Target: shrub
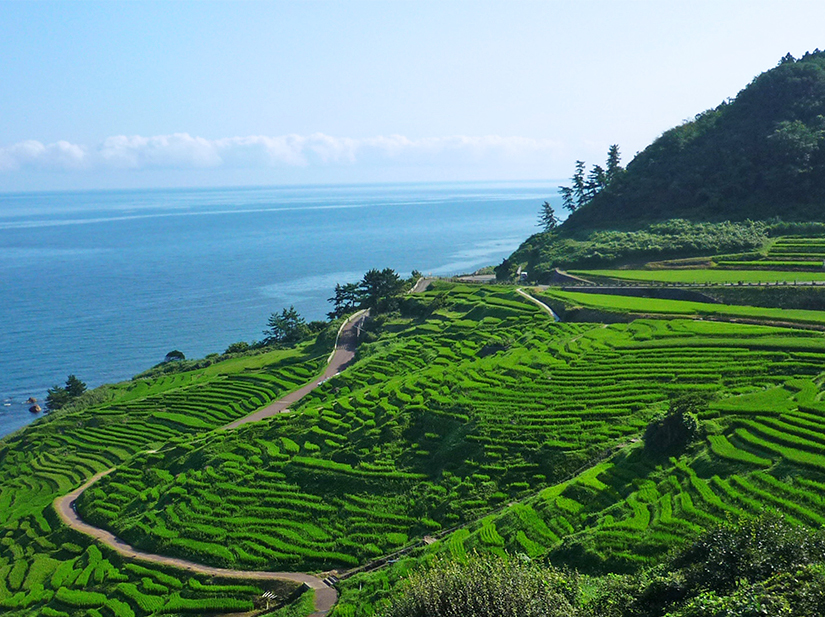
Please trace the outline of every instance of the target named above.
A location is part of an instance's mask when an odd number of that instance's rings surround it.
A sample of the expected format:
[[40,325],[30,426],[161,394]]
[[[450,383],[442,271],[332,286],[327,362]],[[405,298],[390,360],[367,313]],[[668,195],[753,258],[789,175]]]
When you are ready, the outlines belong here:
[[428,569],[411,572],[401,591],[379,615],[385,617],[500,617],[504,616],[537,617],[570,616],[579,593],[577,580],[554,569],[543,568],[526,560],[474,554],[462,563],[442,558],[436,559]]
[[825,538],[822,534],[791,525],[778,516],[772,515],[725,524],[710,531],[678,554],[673,561],[673,567],[684,569],[687,582],[693,587],[728,592],[743,581],[752,582],[762,581],[780,572],[786,572],[802,566],[825,560]]
[[653,419],[646,429],[644,435],[645,449],[649,452],[656,454],[666,454],[671,455],[680,451],[697,436],[699,427],[697,414],[707,407],[707,399],[695,394],[690,394],[673,401],[667,414]]

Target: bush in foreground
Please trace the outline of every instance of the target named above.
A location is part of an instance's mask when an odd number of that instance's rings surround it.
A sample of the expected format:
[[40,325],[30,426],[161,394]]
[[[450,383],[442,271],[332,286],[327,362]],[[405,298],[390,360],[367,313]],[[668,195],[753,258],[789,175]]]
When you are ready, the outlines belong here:
[[578,583],[574,576],[524,560],[477,554],[469,557],[464,563],[437,558],[429,568],[413,572],[404,584],[400,595],[381,613],[381,617],[544,617],[569,616],[574,614],[578,595]]

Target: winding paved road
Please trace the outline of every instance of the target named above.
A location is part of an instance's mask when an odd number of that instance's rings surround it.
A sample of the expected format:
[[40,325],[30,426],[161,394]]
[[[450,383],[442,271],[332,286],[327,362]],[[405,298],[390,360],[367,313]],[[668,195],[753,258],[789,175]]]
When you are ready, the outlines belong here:
[[516,291],[518,294],[529,300],[537,305],[543,310],[549,314],[556,322],[560,321],[559,316],[553,311],[551,307],[525,292],[521,288],[517,288]]
[[[84,484],[68,494],[57,498],[53,505],[61,520],[68,526],[97,540],[127,558],[172,567],[210,576],[250,580],[287,580],[304,584],[315,591],[314,607],[316,611],[309,617],[321,617],[327,614],[337,601],[337,591],[320,578],[307,573],[236,570],[212,567],[178,558],[149,553],[136,549],[106,530],[95,527],[83,521],[75,510],[75,502],[83,492],[101,478],[112,472],[113,468],[94,475]],[[257,421],[288,411],[289,407],[350,364],[354,359],[357,346],[357,334],[369,311],[360,311],[348,319],[339,329],[334,350],[330,355],[327,366],[322,376],[263,408],[227,425],[222,429],[233,429],[244,424]]]
[[54,507],[62,521],[72,528],[99,541],[126,558],[181,569],[200,574],[236,579],[253,580],[287,580],[304,584],[315,591],[315,611],[311,617],[321,617],[327,614],[337,600],[337,591],[317,577],[306,573],[263,571],[234,570],[207,566],[182,559],[149,553],[136,549],[115,536],[109,531],[92,526],[81,519],[74,508],[74,503],[80,494],[102,477],[114,470],[110,469],[94,476],[81,486],[70,493],[55,500]]
[[250,422],[255,422],[288,411],[290,405],[294,404],[327,380],[334,376],[349,365],[354,359],[357,348],[357,333],[368,315],[368,311],[362,310],[351,316],[340,328],[336,341],[335,348],[329,358],[327,367],[321,376],[259,410],[232,422],[223,427],[223,429],[233,429]]

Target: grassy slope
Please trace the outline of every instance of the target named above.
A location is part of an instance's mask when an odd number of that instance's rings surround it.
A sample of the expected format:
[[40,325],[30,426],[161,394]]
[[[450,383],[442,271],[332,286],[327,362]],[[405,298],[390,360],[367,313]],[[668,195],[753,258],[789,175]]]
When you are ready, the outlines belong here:
[[550,289],[543,293],[548,297],[562,302],[570,306],[579,306],[609,312],[640,315],[678,315],[687,316],[691,315],[712,317],[741,318],[778,322],[821,325],[825,323],[825,313],[818,311],[795,309],[780,309],[746,306],[713,304],[698,302],[635,297],[562,291]]
[[[208,562],[241,567],[316,568],[352,566],[405,545],[408,540],[466,520],[551,479],[623,435],[639,430],[639,419],[629,420],[631,408],[618,404],[586,433],[581,432],[580,406],[569,406],[545,375],[547,365],[562,365],[546,350],[557,349],[589,327],[554,325],[549,317],[510,290],[455,288],[450,293],[448,307],[424,320],[401,319],[388,324],[384,336],[362,352],[362,361],[312,394],[294,413],[234,434],[216,434],[194,449],[138,459],[101,482],[98,490],[79,505],[83,515],[148,548],[190,556]],[[545,404],[567,410],[567,426],[561,427],[541,413]],[[218,513],[211,504],[224,504]]]
[[[118,463],[119,469],[89,493],[80,507],[84,515],[156,550],[239,567],[321,568],[356,564],[429,533],[457,525],[462,527],[430,548],[429,553],[446,551],[458,560],[470,550],[523,552],[535,558],[550,553],[554,559],[594,571],[627,570],[655,562],[664,552],[731,513],[755,514],[767,504],[805,526],[825,523],[825,505],[817,495],[825,483],[825,431],[820,374],[825,358],[825,336],[817,332],[686,320],[638,320],[629,324],[557,324],[508,289],[449,285],[421,297],[421,306],[437,298],[441,308],[427,317],[390,319],[352,368],[324,385],[292,414],[227,433],[207,430],[299,383],[319,362],[306,357],[244,360],[123,387],[117,400],[97,409],[56,415],[5,441],[0,451],[2,536],[0,555],[0,602],[22,614],[47,605],[71,615],[86,613],[80,605],[107,606],[108,614],[148,614],[158,605],[174,608],[176,602],[225,598],[227,609],[255,599],[261,590],[216,588],[211,594],[177,573],[137,571],[108,553],[98,556],[85,540],[58,527],[47,504],[96,470]],[[709,391],[722,397],[705,416],[706,437],[677,459],[651,460],[634,441],[650,418],[674,394]],[[414,561],[405,560],[388,569],[346,581],[337,615],[367,615]],[[575,294],[566,301],[588,300],[631,312],[654,312],[670,301]],[[825,321],[821,313],[803,312],[804,319]]]
[[[247,358],[237,358],[199,370],[167,375],[154,380],[141,379],[108,387],[109,402],[84,410],[53,413],[0,442],[0,609],[13,614],[43,614],[50,609],[68,615],[98,615],[98,609],[107,614],[126,617],[184,610],[198,612],[231,613],[252,608],[264,591],[259,585],[213,586],[206,578],[124,563],[116,554],[89,543],[87,539],[63,527],[50,508],[54,498],[71,490],[95,472],[123,463],[144,450],[163,447],[202,433],[251,411],[300,384],[318,371],[328,350],[305,347],[292,351],[278,351]],[[270,587],[282,598],[292,593],[293,585],[278,583]]]
[[[575,354],[587,362],[576,365],[604,381],[613,378],[628,385],[653,384],[652,392],[715,391],[720,398],[702,417],[705,434],[692,448],[675,458],[650,458],[632,438],[622,449],[568,480],[542,490],[448,536],[414,559],[408,559],[380,573],[359,575],[345,582],[337,615],[367,615],[406,570],[428,560],[433,553],[447,553],[459,560],[471,550],[518,553],[562,563],[591,572],[624,572],[655,563],[669,550],[732,515],[754,516],[768,507],[797,523],[818,528],[825,520],[825,501],[819,496],[825,481],[825,424],[820,419],[823,412],[821,368],[825,353],[825,338],[821,334],[760,326],[675,320],[639,321],[595,329],[576,341]],[[613,356],[625,374],[601,372],[599,359]],[[597,410],[601,404],[595,394],[579,398]],[[631,382],[634,371],[640,382]]]
[[571,270],[571,274],[587,278],[591,276],[628,281],[700,284],[735,284],[741,282],[768,283],[785,282],[800,282],[825,281],[825,272],[796,272],[755,270],[751,271],[710,269],[691,269],[623,270]]

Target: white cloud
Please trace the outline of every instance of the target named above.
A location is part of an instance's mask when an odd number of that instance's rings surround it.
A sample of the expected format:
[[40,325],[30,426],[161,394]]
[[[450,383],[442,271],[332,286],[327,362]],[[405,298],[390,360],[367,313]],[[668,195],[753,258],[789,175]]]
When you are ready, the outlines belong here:
[[0,148],[0,171],[14,170],[26,167],[32,167],[46,169],[60,169],[71,170],[84,168],[87,163],[87,150],[82,146],[63,141],[45,145],[38,141],[32,140],[27,140],[5,148]]
[[481,136],[455,136],[412,139],[399,135],[358,138],[335,137],[319,133],[304,136],[300,135],[231,137],[211,140],[182,133],[152,137],[134,136],[112,136],[93,147],[61,141],[49,144],[31,140],[0,148],[0,172],[24,169],[44,170],[167,169],[290,167],[419,164],[465,164],[483,161],[531,159],[556,153],[562,146],[556,141],[521,137]]
[[116,136],[107,138],[96,150],[97,157],[100,164],[117,168],[198,168],[220,166],[222,162],[214,142],[202,138],[192,137],[184,132],[171,135],[150,137],[132,136]]

